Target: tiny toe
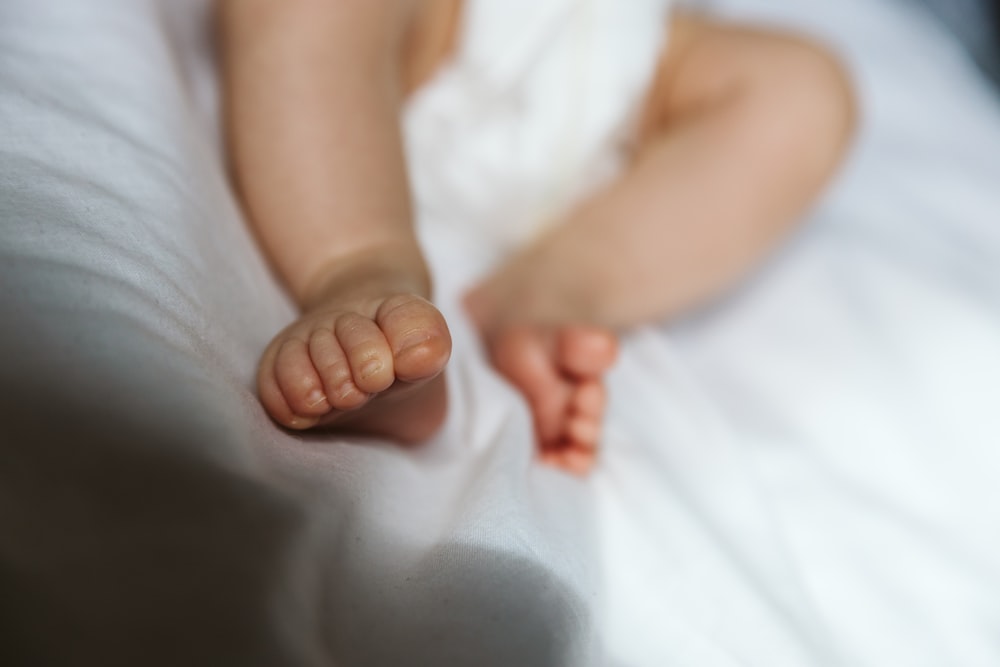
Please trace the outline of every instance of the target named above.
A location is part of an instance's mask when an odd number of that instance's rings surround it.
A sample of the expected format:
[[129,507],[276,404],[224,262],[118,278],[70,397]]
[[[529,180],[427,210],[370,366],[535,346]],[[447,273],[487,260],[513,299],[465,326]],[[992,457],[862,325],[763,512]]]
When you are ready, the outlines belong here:
[[606,403],[606,391],[603,383],[595,380],[589,380],[580,382],[573,396],[570,409],[572,414],[598,419],[603,415]]
[[580,476],[585,476],[591,472],[596,461],[596,456],[593,450],[574,448],[570,448],[564,452],[562,459],[564,469],[573,474]]
[[595,448],[598,442],[601,434],[601,425],[599,421],[592,418],[579,416],[573,416],[568,421],[566,427],[566,435],[568,439],[574,443],[587,448]]
[[337,320],[335,331],[337,338],[349,364],[354,385],[361,391],[370,394],[378,393],[387,389],[393,384],[395,377],[392,351],[384,335],[375,322],[360,315],[349,314],[341,317]]
[[279,347],[274,364],[274,374],[276,383],[292,412],[300,418],[317,418],[329,412],[330,408],[322,383],[310,357],[308,347],[304,341],[297,339],[288,339]]
[[557,449],[544,451],[538,456],[543,463],[581,477],[587,475],[593,468],[596,458],[595,453],[591,450],[587,450],[570,447],[566,447]]
[[597,327],[583,326],[570,326],[561,330],[558,343],[560,367],[566,372],[574,376],[583,378],[600,376],[614,364],[617,356],[617,339],[611,331]]
[[358,408],[368,400],[368,395],[354,384],[350,365],[338,339],[330,329],[321,328],[313,331],[309,341],[309,353],[320,378],[329,403],[335,409],[344,411]]
[[376,316],[376,322],[385,335],[392,352],[395,376],[399,379],[408,382],[428,379],[441,373],[451,354],[451,338],[446,322],[437,309],[427,301],[414,296],[400,296],[387,299],[380,308]]
[[271,418],[283,425],[290,428],[309,428],[298,425],[302,423],[302,418],[295,415],[285,398],[277,382],[274,371],[274,353],[265,354],[258,371],[257,382],[257,390],[260,401]]

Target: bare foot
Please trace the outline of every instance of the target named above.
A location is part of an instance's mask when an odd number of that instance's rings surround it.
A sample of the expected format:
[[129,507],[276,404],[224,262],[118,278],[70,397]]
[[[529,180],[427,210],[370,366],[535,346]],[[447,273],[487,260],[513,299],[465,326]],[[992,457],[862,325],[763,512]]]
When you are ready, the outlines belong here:
[[523,393],[532,411],[542,461],[582,476],[590,471],[595,461],[606,401],[603,377],[616,360],[617,340],[611,332],[602,328],[579,326],[547,327],[517,324],[487,338],[487,345],[494,367]]
[[338,430],[382,436],[409,444],[429,437],[441,426],[447,409],[443,370],[451,353],[451,338],[444,318],[432,304],[418,295],[368,288],[365,296],[357,297],[357,290],[343,290],[327,295],[275,338],[264,353],[258,371],[258,390],[261,402],[274,420],[291,429],[306,429],[318,426],[332,426]]

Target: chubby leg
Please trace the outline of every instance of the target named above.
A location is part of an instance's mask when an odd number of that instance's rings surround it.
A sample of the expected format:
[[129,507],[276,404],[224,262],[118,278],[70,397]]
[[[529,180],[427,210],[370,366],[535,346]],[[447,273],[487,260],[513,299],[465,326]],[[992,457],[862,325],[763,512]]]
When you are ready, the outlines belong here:
[[[775,246],[816,197],[844,154],[854,122],[853,100],[846,76],[834,57],[820,47],[798,37],[723,24],[694,16],[679,15],[674,22],[667,51],[648,99],[631,166],[620,179],[579,206],[563,224],[513,258],[469,294],[466,304],[485,335],[496,366],[529,397],[546,457],[554,423],[566,434],[574,422],[566,408],[572,395],[598,395],[601,378],[610,361],[591,376],[563,372],[563,360],[552,345],[537,343],[580,324],[608,332],[676,315],[705,302],[734,284]],[[510,352],[514,348],[549,362],[545,372],[532,372]],[[595,443],[597,431],[575,440],[571,452],[586,451],[579,442]],[[569,461],[575,456],[555,461],[574,470],[583,467]],[[584,402],[598,407],[589,414],[599,414],[599,401],[588,398]]]
[[301,429],[324,425],[411,442],[425,438],[437,428],[444,417],[445,395],[441,372],[450,354],[449,330],[439,312],[428,301],[432,288],[414,233],[398,118],[404,93],[427,76],[449,48],[451,2],[272,2],[268,0],[222,0],[219,4],[228,137],[234,176],[250,221],[268,257],[303,310],[299,320],[278,334],[263,355],[258,371],[258,395],[269,414],[284,427]]
[[645,110],[645,119],[630,166],[621,178],[579,205],[564,222],[511,260],[476,289],[477,299],[491,304],[490,322],[584,323],[617,329],[674,316],[708,301],[734,285],[777,245],[815,200],[847,151],[855,116],[850,83],[835,57],[818,45],[795,36],[725,24],[689,15],[675,18],[668,47]]

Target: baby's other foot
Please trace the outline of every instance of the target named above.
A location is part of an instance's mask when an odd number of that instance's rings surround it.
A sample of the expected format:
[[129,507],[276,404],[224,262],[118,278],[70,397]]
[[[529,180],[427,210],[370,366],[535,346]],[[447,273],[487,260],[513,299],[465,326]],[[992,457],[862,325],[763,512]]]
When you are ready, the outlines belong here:
[[510,326],[487,339],[487,343],[492,362],[498,371],[517,387],[526,398],[532,411],[541,459],[547,463],[577,474],[586,474],[593,466],[601,433],[606,400],[603,377],[616,360],[617,338],[609,331],[597,327],[569,326],[554,328],[526,325]]
[[443,370],[451,353],[451,339],[445,319],[431,303],[417,295],[396,293],[380,297],[352,298],[337,295],[329,297],[279,334],[264,352],[258,372],[258,390],[261,402],[274,420],[291,429],[306,429],[318,426],[330,426],[338,430],[381,436],[404,442],[415,442],[429,437],[441,426],[447,409]]

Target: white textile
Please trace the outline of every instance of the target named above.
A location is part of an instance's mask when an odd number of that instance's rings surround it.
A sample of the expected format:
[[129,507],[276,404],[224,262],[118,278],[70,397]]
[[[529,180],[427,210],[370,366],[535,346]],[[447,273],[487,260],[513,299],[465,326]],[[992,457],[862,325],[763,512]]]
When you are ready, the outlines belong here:
[[206,3],[200,0],[8,0],[0,5],[0,420],[0,661],[5,664],[412,665],[991,666],[1000,663],[1000,410],[1000,225],[1000,108],[968,62],[931,24],[891,0],[722,0],[715,8],[728,15],[803,29],[828,41],[845,57],[857,78],[865,115],[859,145],[842,178],[791,245],[737,294],[686,321],[631,335],[612,377],[608,439],[595,474],[581,481],[533,464],[529,417],[519,397],[490,370],[452,297],[470,268],[441,262],[457,256],[450,233],[426,233],[457,344],[449,373],[452,409],[443,433],[420,449],[280,431],[263,413],[251,390],[255,363],[267,340],[294,315],[243,225],[228,188],[214,120],[214,68]]
[[501,3],[488,0],[470,0],[463,5],[462,23],[454,54],[428,84],[418,90],[408,104],[403,119],[414,194],[421,226],[438,226],[449,233],[471,238],[472,246],[493,249],[494,259],[529,241],[560,218],[576,200],[616,174],[627,155],[640,110],[658,64],[668,27],[670,0],[634,0],[625,4],[611,0],[517,0]]

